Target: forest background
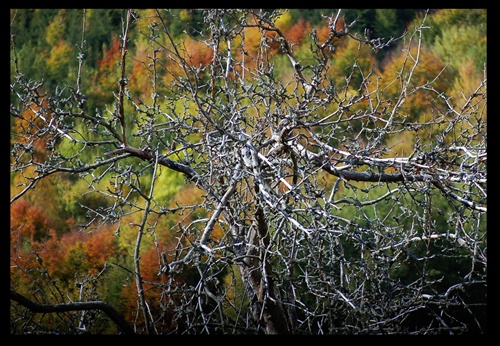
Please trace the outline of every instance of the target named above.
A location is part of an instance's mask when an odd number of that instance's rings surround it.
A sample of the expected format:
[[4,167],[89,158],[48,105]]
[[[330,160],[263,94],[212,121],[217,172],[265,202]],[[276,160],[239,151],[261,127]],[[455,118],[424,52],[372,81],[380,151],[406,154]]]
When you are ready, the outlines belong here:
[[[10,174],[10,197],[16,201],[10,207],[11,256],[11,286],[20,292],[30,292],[33,281],[28,272],[42,263],[46,271],[61,290],[67,292],[74,300],[78,300],[82,281],[102,275],[106,277],[87,294],[108,302],[128,319],[133,321],[137,308],[136,295],[131,273],[126,270],[105,270],[110,266],[130,269],[136,234],[130,226],[138,221],[136,215],[123,216],[120,228],[114,223],[100,224],[98,230],[88,225],[94,214],[89,211],[104,209],[111,203],[103,195],[89,192],[90,178],[82,179],[76,175],[62,174],[53,175],[39,182],[33,191],[16,198],[23,189],[23,175],[14,171]],[[82,11],[77,9],[11,9],[11,33],[15,42],[20,69],[27,78],[44,81],[46,89],[60,91],[76,81],[79,61],[75,54],[74,44],[81,42]],[[440,81],[442,89],[451,93],[472,92],[484,77],[486,54],[486,9],[436,9],[430,11],[427,24],[432,28],[424,38],[425,53],[428,57],[425,78],[432,77],[446,65],[446,71]],[[115,100],[110,90],[118,91],[120,48],[119,37],[114,33],[121,32],[125,9],[92,9],[87,11],[86,48],[84,65],[91,77],[84,80],[81,90],[88,96],[87,109],[101,114],[112,108]],[[397,37],[420,21],[425,10],[419,9],[345,9],[346,23],[357,19],[356,29],[374,38]],[[362,69],[376,64],[378,74],[382,76],[392,71],[402,58],[397,44],[377,53],[348,39],[337,42],[335,57],[338,74],[330,76],[339,86],[346,82],[344,73],[352,64],[354,55]],[[315,27],[319,37],[326,31],[325,9],[290,9],[277,22],[284,35],[297,45],[294,50],[301,61],[307,62],[308,34]],[[181,215],[173,213],[163,218],[157,227],[166,230],[144,240],[142,247],[141,265],[144,278],[153,282],[157,278],[159,245],[163,248],[175,247],[175,226],[186,221]],[[161,194],[156,199],[171,209],[180,204],[196,204],[202,192],[193,188],[179,172],[165,171],[159,179]],[[132,97],[152,90],[143,62],[147,53],[147,37],[142,37],[135,30],[130,37],[131,44],[128,48],[133,63],[129,65],[131,79],[128,86]],[[178,21],[172,21],[169,29],[175,40],[183,40],[186,47],[193,51],[199,50],[199,54],[192,56],[193,64],[208,65],[212,57],[206,50],[188,35]],[[173,9],[171,13],[195,32],[203,19],[200,12],[193,12],[187,9]],[[50,143],[41,142],[34,143],[33,151],[42,158],[51,150]],[[285,79],[294,71],[290,64],[276,64],[275,73]],[[393,138],[398,152],[411,152],[410,141]],[[196,283],[197,272],[185,272],[181,280]],[[416,99],[412,105],[415,112],[425,105]],[[11,132],[19,123],[19,119],[10,117]],[[101,327],[104,332],[112,333],[114,326],[105,324]],[[149,9],[136,10],[138,16],[147,17]],[[285,55],[276,50],[277,59],[287,60]],[[93,157],[81,157],[81,161],[92,162]],[[74,150],[68,145],[67,152]],[[11,83],[15,77],[11,72]],[[11,62],[11,71],[15,68]]]

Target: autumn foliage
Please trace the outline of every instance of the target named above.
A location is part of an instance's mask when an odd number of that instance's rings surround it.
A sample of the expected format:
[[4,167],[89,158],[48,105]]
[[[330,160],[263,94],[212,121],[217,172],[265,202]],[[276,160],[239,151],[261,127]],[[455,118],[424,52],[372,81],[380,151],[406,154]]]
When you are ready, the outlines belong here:
[[[159,184],[165,208],[144,221],[141,214],[150,198],[137,191],[147,191],[152,179],[141,177],[126,178],[97,169],[83,179],[76,173],[50,173],[41,181],[33,181],[36,171],[30,168],[11,172],[10,239],[10,265],[11,287],[28,295],[39,287],[49,288],[59,300],[80,301],[84,287],[94,300],[106,299],[140,330],[147,327],[138,307],[138,286],[134,281],[134,253],[140,253],[138,260],[145,300],[152,316],[158,316],[158,333],[168,333],[183,328],[183,321],[173,319],[178,288],[195,286],[205,274],[192,265],[180,261],[214,213],[200,207],[206,197],[199,187],[165,169]],[[315,25],[303,18],[293,22],[288,12],[275,22],[294,52],[305,64],[304,74],[310,73],[307,68],[314,65],[311,55],[313,29],[319,45],[329,42],[332,48],[323,52],[334,61],[323,73],[333,89],[348,101],[369,94],[352,107],[352,119],[338,119],[339,130],[359,134],[341,143],[327,143],[341,150],[365,149],[372,134],[361,131],[369,121],[359,115],[363,109],[373,109],[370,122],[384,124],[388,116],[384,113],[402,93],[434,80],[428,90],[408,94],[394,116],[397,121],[419,123],[437,121],[438,109],[445,108],[447,100],[432,98],[436,91],[453,93],[459,106],[465,103],[460,97],[461,89],[471,93],[482,77],[473,61],[465,61],[450,70],[444,57],[448,47],[441,47],[442,55],[435,54],[431,48],[420,51],[418,71],[410,71],[415,66],[404,50],[393,49],[382,59],[374,53],[372,47],[339,35],[330,41],[331,30],[324,19]],[[89,82],[82,86],[105,127],[121,129],[116,109],[121,82],[121,64],[126,61],[127,91],[124,97],[135,99],[141,106],[154,100],[152,108],[166,118],[193,114],[193,104],[178,102],[169,110],[163,103],[174,94],[174,84],[196,72],[203,83],[197,85],[203,98],[220,97],[215,91],[221,84],[226,86],[235,79],[234,72],[226,79],[212,74],[213,64],[224,66],[226,57],[217,53],[228,47],[228,37],[210,37],[210,44],[184,32],[174,37],[175,42],[157,38],[143,33],[163,27],[173,30],[168,21],[160,22],[155,11],[143,9],[137,11],[137,17],[148,19],[135,22],[127,48],[127,59],[122,59],[124,39],[117,34],[106,35],[108,42],[94,45],[101,48],[95,61],[85,61]],[[98,133],[91,121],[76,125],[52,115],[50,108],[58,106],[48,91],[42,107],[34,106],[23,109],[22,116],[11,119],[11,134],[26,134],[16,139],[15,149],[27,153],[10,158],[18,164],[51,160],[54,146],[64,143],[72,163],[83,160],[79,142],[68,140],[63,132],[53,135],[56,125],[73,130],[95,150],[95,157],[86,158],[93,163],[101,143],[109,152],[120,149],[108,132]],[[296,72],[289,64],[278,34],[274,30],[263,32],[249,15],[245,34],[233,38],[236,47],[231,58],[238,73],[259,68],[263,61],[272,62],[275,69],[268,73],[283,81],[283,90],[303,88],[288,82]],[[68,13],[60,12],[53,20],[43,44],[47,59],[48,75],[56,79],[77,56],[62,24]],[[174,136],[186,142],[183,131],[193,131],[195,137],[210,136],[202,132],[199,119],[175,133],[162,129],[160,120],[151,119],[147,109],[129,107],[126,112],[133,115],[127,131],[149,121],[156,130],[161,145],[170,144],[177,162],[196,161],[201,155],[176,148],[169,140]],[[378,157],[384,157],[387,148],[393,149],[391,155],[408,156],[419,141],[413,133],[403,132],[388,136],[375,147],[367,148]],[[435,143],[444,126],[436,125],[425,133],[428,143]],[[222,243],[227,231],[218,223],[211,234],[211,240]],[[176,57],[191,67],[191,71],[182,71],[180,63],[169,60],[174,49],[180,52]],[[147,162],[124,161],[123,165],[145,170],[150,169]],[[111,208],[123,212],[115,219],[98,218]],[[79,102],[73,89],[62,87],[66,98]],[[175,278],[167,271],[171,262],[180,262]],[[27,59],[32,46],[16,52],[20,58]],[[177,14],[185,23],[190,19],[191,13],[186,10]],[[214,275],[221,282],[227,279],[227,268]],[[143,144],[146,136],[139,134],[129,140]],[[24,188],[31,183],[36,188],[18,198]],[[119,195],[119,187],[127,184],[133,187]],[[341,30],[346,24],[342,17],[334,30]],[[102,135],[102,142],[91,144],[96,135]],[[134,203],[121,205],[127,194]],[[320,111],[332,112],[332,105],[325,105]],[[54,124],[46,134],[41,129],[48,124]],[[265,52],[261,51],[263,41],[271,48]],[[417,54],[417,47],[410,47],[410,56]],[[38,292],[30,297],[44,302]],[[242,99],[240,107],[255,100]],[[406,76],[411,72],[413,77],[407,86]],[[138,246],[139,229],[143,236],[142,243]],[[295,177],[286,176],[285,180],[289,185]],[[475,124],[468,124],[461,128],[464,132]],[[95,32],[93,37],[102,37],[103,33]],[[326,182],[326,173],[318,174]],[[231,292],[229,296],[234,298],[239,292]],[[189,228],[184,237],[178,234]],[[286,192],[284,181],[279,185]],[[200,310],[207,307],[200,301]],[[387,172],[392,173],[397,171],[391,167]],[[297,138],[304,134],[297,130]],[[222,196],[226,191],[215,191]]]

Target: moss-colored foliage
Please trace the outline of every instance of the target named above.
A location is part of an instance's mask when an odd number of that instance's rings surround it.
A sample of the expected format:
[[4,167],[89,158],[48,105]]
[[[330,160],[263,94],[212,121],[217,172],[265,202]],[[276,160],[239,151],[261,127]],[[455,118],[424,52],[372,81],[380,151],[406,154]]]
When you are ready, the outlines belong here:
[[[201,32],[201,24],[204,20],[202,11],[195,11],[188,9],[182,9],[179,8],[175,9],[171,9],[164,13],[169,30],[171,34],[175,37],[180,37],[185,30],[191,35],[198,36]],[[181,19],[179,20],[174,20],[174,18]]]
[[455,26],[450,28],[445,29],[440,36],[436,37],[434,45],[434,53],[438,55],[444,62],[449,64],[455,69],[472,61],[475,68],[475,72],[482,74],[485,68],[486,58],[486,33],[484,27],[479,27],[473,26],[468,27],[460,26]]
[[158,177],[155,183],[157,187],[155,190],[154,198],[161,204],[164,205],[169,205],[173,199],[176,194],[183,188],[183,184],[185,181],[185,177],[180,173],[167,170],[159,168]]
[[[487,31],[487,13],[486,9],[470,9],[466,11],[459,9],[445,9],[433,12],[426,22],[430,28],[424,37],[424,41],[429,47],[445,64],[449,65],[455,74],[460,67],[472,63],[476,73],[482,75],[485,68],[486,59]],[[419,20],[416,19],[414,23],[418,26]]]
[[[426,39],[430,43],[434,42],[435,40],[451,27],[473,27],[485,33],[487,21],[487,9],[470,9],[466,10],[460,9],[443,9],[441,10],[436,10],[432,11],[426,22],[429,26],[431,32]],[[422,21],[420,19],[423,14],[422,12],[414,22],[415,25]],[[474,44],[474,42],[469,42],[470,44]]]
[[350,23],[356,20],[356,23],[352,29],[362,33],[366,27],[369,32],[370,38],[383,38],[387,40],[391,37],[399,37],[407,27],[407,26],[418,14],[424,11],[420,9],[345,9],[346,23]]
[[[315,26],[325,21],[325,17],[329,17],[331,16],[335,17],[339,9],[312,9],[302,8],[300,9],[290,9],[289,12],[293,23],[296,23],[302,19],[308,22],[313,26]],[[348,8],[347,11],[351,11]]]
[[114,99],[113,92],[117,95],[119,87],[118,81],[120,77],[120,60],[121,52],[120,47],[121,43],[117,35],[113,36],[109,46],[105,43],[103,43],[102,50],[102,58],[98,59],[95,73],[93,77],[92,86],[89,92],[89,97],[101,101],[95,105],[100,109],[104,108],[104,105],[113,103]]
[[284,13],[275,20],[275,23],[276,27],[283,31],[285,31],[289,29],[296,21],[293,20],[292,12],[290,11],[284,11]]
[[48,26],[46,30],[46,35],[45,39],[50,46],[54,46],[64,39],[66,31],[66,25],[68,22],[65,17],[66,17],[67,10],[59,10]]
[[[122,21],[127,11],[123,9],[86,9],[86,50],[85,59],[93,68],[100,57],[101,58],[103,53],[102,49],[103,45],[110,46],[113,38],[112,33],[121,27]],[[81,33],[81,30],[74,30],[78,33]]]
[[364,79],[374,67],[375,61],[373,53],[369,47],[365,45],[361,45],[353,40],[349,40],[337,48],[337,49],[334,55],[335,64],[331,66],[329,71],[335,86],[339,90],[344,90],[348,84],[349,90],[358,91]]

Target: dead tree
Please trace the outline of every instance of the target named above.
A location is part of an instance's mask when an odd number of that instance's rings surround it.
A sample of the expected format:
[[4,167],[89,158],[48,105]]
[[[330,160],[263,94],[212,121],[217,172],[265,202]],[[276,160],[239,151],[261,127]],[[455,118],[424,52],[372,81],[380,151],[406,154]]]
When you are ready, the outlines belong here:
[[[278,11],[204,9],[203,29],[194,38],[213,54],[209,65],[193,65],[193,52],[169,32],[168,11],[158,10],[147,18],[128,10],[121,34],[120,76],[114,106],[103,113],[87,109],[81,80],[85,78],[81,56],[78,77],[68,95],[43,92],[43,84],[26,79],[18,69],[10,97],[17,97],[20,106],[11,108],[12,117],[25,117],[23,110],[33,110],[24,131],[18,129],[13,141],[11,170],[26,175],[26,185],[10,202],[36,189],[38,181],[54,174],[69,173],[90,179],[90,187],[113,201],[107,208],[92,211],[92,221],[120,222],[120,218],[133,212],[142,215],[142,223],[135,225],[138,235],[134,258],[134,272],[145,333],[161,333],[159,318],[150,308],[139,265],[141,236],[151,231],[151,220],[180,212],[206,211],[203,216],[177,227],[179,245],[158,262],[158,271],[168,274],[166,281],[156,283],[164,296],[181,296],[165,303],[179,328],[167,332],[198,333],[284,334],[461,333],[478,314],[460,292],[482,292],[486,285],[485,217],[486,213],[486,78],[466,100],[454,100],[434,88],[434,81],[413,82],[419,66],[425,22],[406,35],[407,62],[393,82],[400,85],[396,94],[385,95],[373,71],[362,71],[354,62],[343,86],[335,86],[328,73],[335,68],[335,43],[340,39],[354,40],[379,51],[400,40],[372,40],[352,32],[338,10],[330,13],[328,38],[321,40],[312,31],[310,64],[302,61],[275,21],[282,14]],[[147,37],[150,49],[145,61],[152,86],[150,95],[132,95],[129,89],[130,37],[140,21],[149,21]],[[158,177],[170,170],[182,173],[189,184],[199,188],[202,204],[169,206],[157,202]],[[422,92],[434,106],[425,122],[411,119],[403,106],[407,99]],[[432,276],[442,260],[456,256],[471,271],[459,274],[460,280],[451,282],[441,275]],[[188,267],[198,269],[200,279],[194,287],[169,285]],[[394,152],[387,139],[412,133],[412,153]],[[50,153],[40,162],[30,145],[41,138],[52,146]],[[277,65],[285,62],[292,70],[287,78],[276,78]],[[71,156],[58,151],[61,143],[72,143],[78,149]],[[116,186],[103,190],[98,182],[112,177]],[[361,73],[361,82],[354,91],[349,75]],[[82,153],[97,152],[94,162],[81,161]],[[440,213],[447,213],[441,218],[448,228],[438,227],[435,221]],[[251,30],[258,33],[258,40],[247,43]],[[147,185],[138,183],[143,175],[152,177]],[[80,51],[86,49],[84,31]],[[13,61],[17,59],[13,40]]]

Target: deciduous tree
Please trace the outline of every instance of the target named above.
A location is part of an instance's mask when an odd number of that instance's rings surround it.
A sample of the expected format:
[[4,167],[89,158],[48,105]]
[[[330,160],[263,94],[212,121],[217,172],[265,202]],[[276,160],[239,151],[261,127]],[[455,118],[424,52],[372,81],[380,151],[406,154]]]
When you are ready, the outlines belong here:
[[[132,273],[135,283],[129,292],[137,302],[126,313],[135,332],[147,334],[392,334],[396,333],[419,334],[486,332],[486,73],[471,93],[459,98],[448,98],[442,70],[424,71],[426,16],[402,38],[376,39],[351,32],[349,23],[342,20],[342,11],[325,12],[328,35],[322,30],[321,39],[310,33],[310,60],[305,63],[296,56],[297,48],[275,24],[282,11],[213,9],[203,10],[202,30],[185,29],[186,41],[169,32],[176,17],[164,10],[126,11],[118,38],[105,58],[117,91],[108,90],[113,102],[104,109],[87,109],[88,91],[82,88],[82,79],[90,78],[84,68],[86,46],[84,29],[80,42],[71,42],[80,63],[75,83],[56,90],[45,90],[42,82],[31,80],[20,71],[14,31],[11,36],[14,79],[11,88],[11,116],[32,125],[13,128],[11,171],[25,176],[25,185],[11,199],[13,208],[25,194],[36,193],[37,182],[56,174],[70,174],[88,182],[88,191],[102,195],[108,203],[88,208],[89,225],[95,233],[101,227],[127,227],[136,233],[129,266],[118,269]],[[378,51],[396,44],[406,55],[388,80],[374,64],[344,63],[345,71],[337,71],[335,45],[341,38]],[[149,80],[150,92],[129,94],[133,58],[134,30],[147,20],[149,49],[140,62]],[[172,189],[159,177],[177,172],[184,176],[183,198],[167,200],[161,189]],[[53,146],[42,156],[34,154],[27,145],[48,136]],[[275,61],[285,61],[291,71],[286,78],[275,73]],[[15,306],[16,322],[10,321],[13,332],[22,332],[19,305]],[[405,104],[416,99],[426,116],[415,115]],[[176,244],[162,245],[163,232],[175,232]],[[346,73],[345,82],[337,86],[330,74]],[[246,31],[261,35],[247,48]],[[18,304],[33,308],[14,292],[11,298]],[[203,47],[203,56],[195,56],[198,48]],[[119,318],[121,330],[130,331]],[[151,249],[141,247],[148,238]]]

